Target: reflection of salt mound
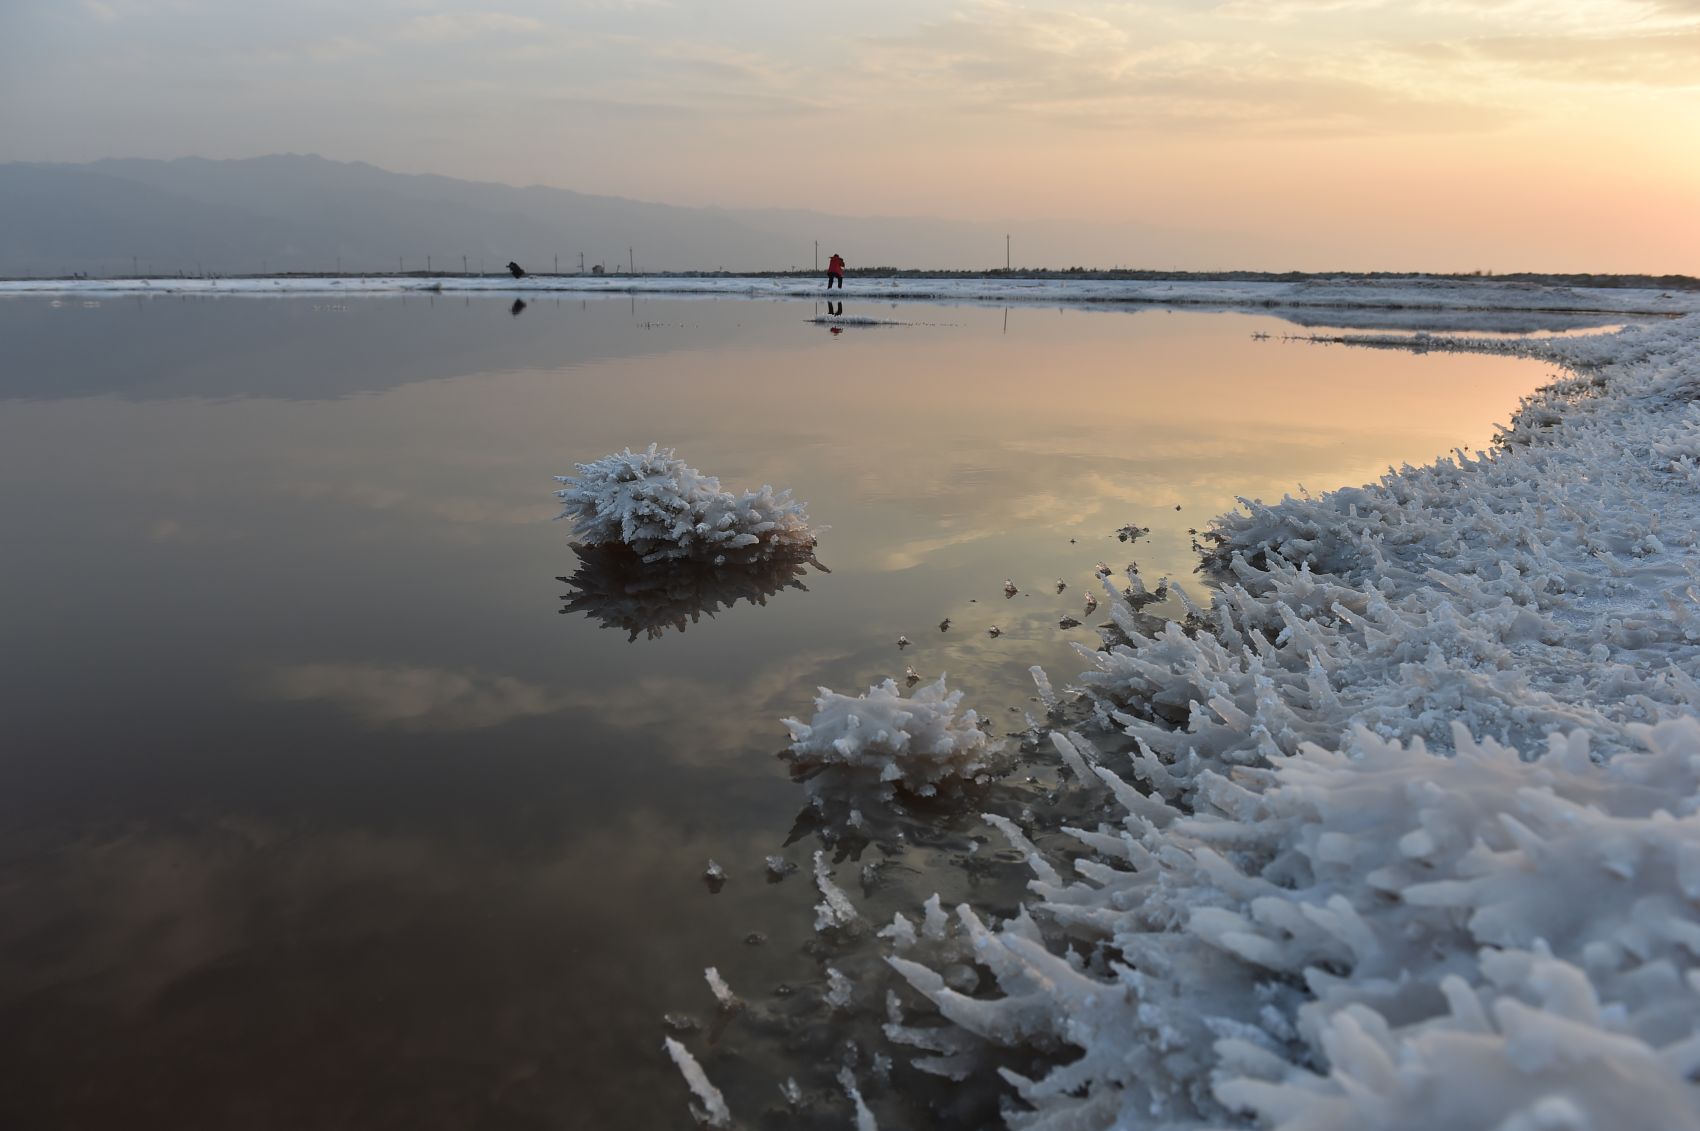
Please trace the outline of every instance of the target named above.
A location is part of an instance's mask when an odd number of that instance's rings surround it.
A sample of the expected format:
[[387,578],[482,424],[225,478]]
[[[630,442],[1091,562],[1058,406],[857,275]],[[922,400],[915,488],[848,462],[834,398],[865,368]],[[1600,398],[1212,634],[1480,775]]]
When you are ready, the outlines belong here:
[[791,500],[789,491],[774,492],[770,486],[737,495],[721,490],[718,479],[703,475],[653,444],[640,453],[626,449],[589,464],[577,464],[577,477],[554,477],[565,486],[556,493],[564,505],[560,518],[572,518],[575,537],[587,545],[624,544],[646,562],[676,559],[692,559],[715,562],[756,560],[808,551],[815,543],[803,504]]
[[641,634],[650,639],[660,638],[670,628],[683,632],[689,624],[742,601],[765,606],[769,597],[787,589],[808,590],[802,580],[811,565],[823,572],[829,572],[805,552],[738,564],[715,564],[689,560],[665,560],[647,563],[634,551],[623,546],[575,546],[580,565],[571,576],[557,577],[573,590],[563,595],[561,613],[581,612],[607,626],[627,631],[629,643]]
[[905,700],[892,679],[870,688],[865,696],[849,697],[822,687],[815,701],[816,713],[807,725],[793,718],[782,720],[793,736],[787,757],[804,768],[836,767],[874,772],[881,783],[893,783],[922,796],[934,795],[940,782],[969,779],[986,769],[991,750],[973,709],[957,714],[962,691],[949,692],[942,675],[936,682],[918,688]]

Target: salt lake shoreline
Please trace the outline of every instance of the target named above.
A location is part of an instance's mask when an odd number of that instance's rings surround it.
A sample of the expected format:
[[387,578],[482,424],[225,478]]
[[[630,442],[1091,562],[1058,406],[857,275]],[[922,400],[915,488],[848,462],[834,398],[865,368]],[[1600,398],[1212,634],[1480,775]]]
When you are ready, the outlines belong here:
[[[1566,372],[1524,403],[1495,452],[1391,472],[1377,484],[1244,507],[1215,521],[1209,563],[1224,581],[1194,637],[1172,624],[1151,636],[1114,583],[1106,588],[1127,643],[1096,654],[1082,677],[1103,735],[1122,744],[1102,760],[1068,734],[1079,789],[1109,788],[1116,799],[1096,828],[1022,828],[1006,820],[1006,838],[1033,868],[1031,912],[1000,923],[966,905],[919,940],[898,930],[892,967],[971,1043],[1069,1046],[1079,1054],[1037,1079],[1005,1078],[1024,1103],[1006,1111],[1011,1126],[1317,1127],[1570,1126],[1700,1127],[1700,963],[1700,426],[1700,316],[1581,338],[1450,344],[1545,359]],[[952,991],[936,971],[965,960],[992,971],[1002,997]],[[1363,343],[1425,346],[1422,336]]]
[[1581,287],[1485,279],[1468,281],[1425,277],[1360,279],[1319,276],[1298,281],[1153,280],[973,277],[849,277],[846,290],[827,293],[816,277],[530,276],[518,280],[505,276],[371,276],[0,280],[0,298],[36,296],[281,296],[484,295],[524,299],[528,297],[643,297],[956,303],[1082,307],[1191,307],[1220,310],[1367,311],[1660,317],[1700,312],[1700,291]]

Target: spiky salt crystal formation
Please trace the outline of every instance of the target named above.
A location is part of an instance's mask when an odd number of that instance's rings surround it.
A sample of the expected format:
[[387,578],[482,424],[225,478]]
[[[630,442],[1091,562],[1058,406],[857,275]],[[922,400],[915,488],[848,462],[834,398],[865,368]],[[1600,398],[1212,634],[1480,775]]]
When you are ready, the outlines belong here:
[[1004,1112],[1011,1128],[1257,1127],[1288,1131],[1441,1128],[1700,1128],[1700,572],[1695,561],[1700,532],[1700,317],[1671,325],[1521,348],[1577,371],[1530,402],[1493,456],[1405,469],[1372,486],[1256,507],[1217,523],[1213,565],[1226,580],[1210,609],[1149,635],[1122,594],[1110,598],[1120,636],[1082,677],[1104,725],[1136,748],[1097,760],[1071,734],[1057,747],[1075,776],[1096,775],[1121,811],[1065,833],[1084,851],[1068,875],[1011,820],[990,821],[1033,868],[1032,904],[1001,924],[963,905],[950,926],[928,908],[934,946],[954,945],[997,980],[1000,998],[949,983],[951,957],[914,956],[917,932],[901,917],[880,934],[902,953],[890,964],[956,1028],[951,1048],[936,1027],[887,1026],[888,1036],[922,1050],[915,1066],[959,1079],[993,1065],[970,1041],[1066,1051],[1033,1079],[1002,1071],[1025,1105]]
[[816,712],[807,724],[791,717],[783,720],[793,739],[786,756],[801,767],[836,767],[873,772],[879,780],[924,796],[934,794],[941,782],[969,779],[986,768],[992,751],[972,709],[957,713],[962,691],[948,691],[943,674],[937,681],[919,687],[906,699],[890,678],[859,697],[846,696],[821,687],[815,700]]
[[703,475],[675,457],[674,449],[661,450],[654,443],[641,453],[626,449],[588,464],[576,464],[577,476],[555,476],[564,486],[555,493],[564,506],[559,517],[573,520],[573,538],[588,545],[624,544],[647,562],[675,559],[691,559],[712,562],[749,562],[784,556],[807,556],[817,540],[808,523],[804,504],[791,500],[789,491],[776,492],[769,486],[738,495],[722,490],[717,478]]

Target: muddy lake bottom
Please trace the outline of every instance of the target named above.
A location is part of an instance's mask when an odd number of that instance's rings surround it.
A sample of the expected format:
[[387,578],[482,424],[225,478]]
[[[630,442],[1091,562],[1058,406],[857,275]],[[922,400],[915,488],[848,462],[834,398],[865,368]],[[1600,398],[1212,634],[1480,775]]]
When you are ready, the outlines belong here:
[[[1237,499],[1361,484],[1396,466],[1482,446],[1550,371],[1529,360],[1320,347],[1280,339],[1325,331],[1249,314],[870,304],[851,296],[839,321],[812,302],[481,298],[14,300],[0,302],[0,470],[6,479],[0,785],[0,1126],[156,1128],[689,1128],[686,1089],[660,1047],[670,1031],[694,1051],[748,1125],[846,1126],[848,1107],[831,1078],[849,1043],[869,1069],[884,1011],[873,928],[935,893],[1005,915],[1018,907],[1027,869],[976,813],[1043,807],[1058,770],[1023,734],[1042,716],[1029,666],[1066,688],[1099,641],[1082,606],[1098,564],[1176,578],[1202,604],[1192,537]],[[807,502],[825,568],[729,590],[688,577],[640,585],[576,558],[550,492],[575,463],[656,442],[736,491],[768,482]],[[817,686],[860,692],[906,669],[957,687],[1008,744],[1009,772],[968,800],[861,810],[860,824],[821,818],[781,760],[787,715],[808,719]],[[900,1059],[868,1098],[894,1124],[976,1125],[996,1104],[917,1075]],[[855,938],[816,936],[811,858],[820,849],[869,923]],[[750,1007],[721,1017],[702,975],[713,965]],[[830,965],[863,987],[847,1011],[823,1002]],[[776,1088],[790,1074],[819,1102],[792,1121]],[[728,876],[715,891],[702,877],[711,858]],[[799,867],[776,880],[769,855]]]

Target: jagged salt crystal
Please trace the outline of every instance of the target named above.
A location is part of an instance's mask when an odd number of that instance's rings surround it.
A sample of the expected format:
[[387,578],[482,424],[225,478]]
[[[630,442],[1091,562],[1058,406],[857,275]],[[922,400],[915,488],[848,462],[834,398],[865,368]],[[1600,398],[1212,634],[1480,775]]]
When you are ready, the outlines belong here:
[[827,967],[827,974],[829,986],[824,996],[827,1003],[836,1009],[848,1008],[852,997],[853,985],[850,979],[834,967]]
[[831,928],[844,928],[857,921],[860,917],[846,894],[833,882],[822,851],[816,850],[813,857],[815,878],[823,900],[816,905],[815,931],[821,931]]
[[1048,710],[1056,707],[1058,700],[1047,674],[1041,665],[1034,664],[1029,668],[1029,672],[1036,686],[1041,700]]
[[808,554],[815,542],[803,504],[791,500],[789,491],[775,492],[768,486],[736,496],[721,489],[718,479],[704,475],[675,458],[674,451],[651,444],[645,451],[633,452],[629,448],[590,463],[575,465],[577,475],[554,477],[564,486],[555,493],[564,506],[559,518],[572,519],[574,539],[587,545],[623,544],[647,561],[685,558],[758,560],[780,554]]
[[849,1066],[841,1067],[838,1077],[839,1082],[853,1103],[856,1116],[856,1131],[878,1131],[877,1121],[867,1106],[856,1082],[854,1075]]
[[740,1007],[741,1002],[721,976],[716,967],[711,966],[705,969],[705,979],[718,1002],[722,1010],[731,1011]]
[[693,1116],[700,1122],[715,1128],[731,1127],[731,1114],[720,1091],[710,1082],[698,1062],[683,1045],[671,1038],[664,1038],[664,1048],[680,1071],[693,1095],[701,1106],[691,1105]]
[[949,690],[943,674],[934,683],[920,686],[905,698],[892,679],[871,687],[865,695],[850,697],[821,687],[815,701],[816,712],[806,724],[792,717],[782,720],[793,738],[785,757],[803,766],[832,766],[876,772],[879,780],[901,786],[923,796],[935,793],[941,782],[971,778],[986,767],[993,748],[977,725],[979,716],[971,709],[958,712],[962,692]]

